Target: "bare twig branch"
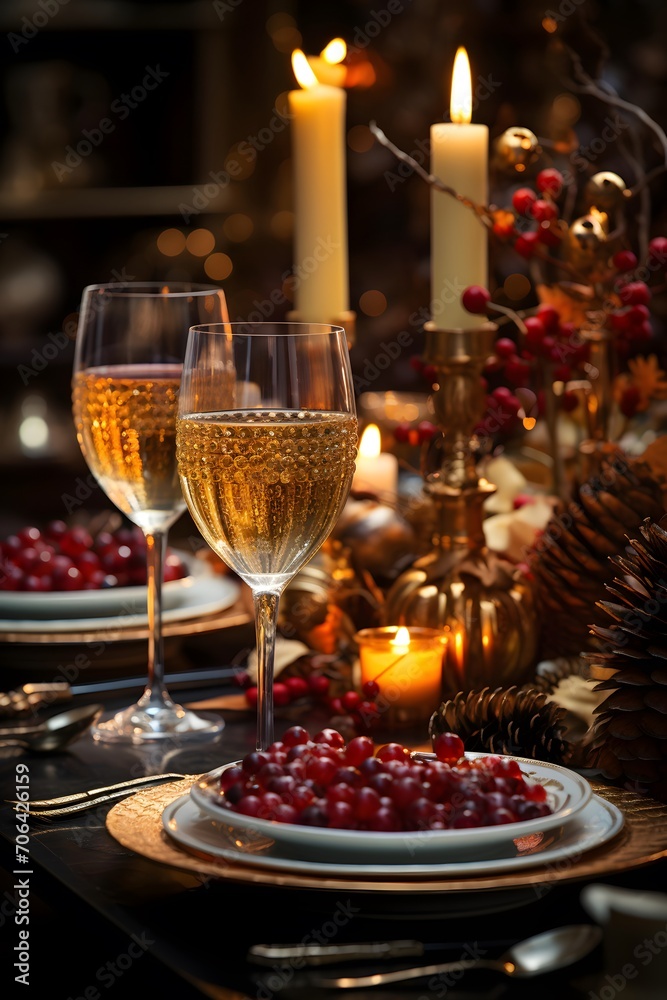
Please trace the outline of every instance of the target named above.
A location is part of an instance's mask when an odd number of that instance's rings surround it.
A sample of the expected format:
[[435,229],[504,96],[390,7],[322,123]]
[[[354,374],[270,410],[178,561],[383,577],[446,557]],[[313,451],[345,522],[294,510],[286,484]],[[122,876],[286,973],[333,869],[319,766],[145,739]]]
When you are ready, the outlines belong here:
[[475,203],[469,198],[461,194],[440,180],[437,176],[426,171],[415,159],[391,142],[375,122],[371,121],[368,127],[379,142],[394,154],[396,158],[410,166],[419,176],[436,189],[449,195],[477,214],[484,225],[489,227],[492,223],[489,207]]

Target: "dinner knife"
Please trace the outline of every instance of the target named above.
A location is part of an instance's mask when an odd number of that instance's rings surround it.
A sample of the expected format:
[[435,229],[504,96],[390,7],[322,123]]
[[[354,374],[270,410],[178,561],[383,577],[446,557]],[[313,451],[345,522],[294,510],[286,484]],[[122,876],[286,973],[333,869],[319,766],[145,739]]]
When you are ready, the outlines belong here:
[[422,956],[427,949],[441,947],[436,945],[427,945],[415,940],[397,940],[392,941],[328,944],[257,944],[250,947],[247,957],[249,961],[261,965],[273,965],[277,963],[297,960],[308,966],[331,964],[338,962],[371,959],[384,959]]

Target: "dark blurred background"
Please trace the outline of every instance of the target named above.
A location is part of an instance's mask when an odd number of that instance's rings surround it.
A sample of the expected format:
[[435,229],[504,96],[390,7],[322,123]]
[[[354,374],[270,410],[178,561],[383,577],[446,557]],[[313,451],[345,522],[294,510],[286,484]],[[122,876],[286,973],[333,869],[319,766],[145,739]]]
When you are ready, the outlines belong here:
[[[266,305],[292,265],[290,130],[275,113],[286,109],[286,94],[294,85],[289,56],[296,46],[315,55],[336,35],[355,48],[348,77],[348,186],[351,307],[358,314],[353,364],[359,373],[381,344],[407,328],[415,341],[374,384],[373,389],[426,390],[409,359],[421,349],[420,328],[410,317],[429,303],[429,190],[419,177],[388,181],[398,164],[372,137],[367,124],[373,120],[402,148],[413,153],[428,139],[430,124],[447,116],[450,71],[457,46],[466,45],[481,96],[473,119],[488,125],[492,139],[511,125],[521,125],[548,139],[571,127],[582,145],[592,142],[613,112],[596,98],[573,92],[571,66],[564,43],[576,50],[589,73],[665,127],[667,123],[667,6],[660,0],[540,0],[378,0],[374,3],[228,0],[171,3],[94,0],[4,0],[0,6],[0,349],[3,391],[0,400],[0,473],[3,530],[65,514],[63,500],[88,475],[72,431],[69,391],[77,308],[83,286],[94,282],[168,277],[218,282],[225,288],[232,318],[244,318]],[[665,158],[659,143],[635,117],[634,171],[648,170]],[[615,169],[631,183],[627,142],[611,143],[589,170]],[[651,235],[667,234],[665,185],[660,177],[652,186]],[[502,282],[508,266],[520,272],[523,262],[492,258],[492,281]],[[243,164],[242,173],[229,181],[225,172],[231,158]],[[109,506],[99,492],[85,499],[86,507]],[[259,147],[254,158],[239,154],[243,141]],[[271,314],[281,320],[291,305],[287,297]],[[502,179],[492,195],[503,204]]]

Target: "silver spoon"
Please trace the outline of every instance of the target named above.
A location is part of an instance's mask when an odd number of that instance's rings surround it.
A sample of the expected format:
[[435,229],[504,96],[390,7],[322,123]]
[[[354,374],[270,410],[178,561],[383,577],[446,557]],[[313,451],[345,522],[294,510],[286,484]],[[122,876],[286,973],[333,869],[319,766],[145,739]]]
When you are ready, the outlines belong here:
[[0,731],[0,746],[19,746],[31,751],[40,753],[57,751],[67,746],[86,731],[103,711],[103,706],[96,704],[76,707],[64,713],[53,716],[36,726],[24,727],[16,727]]
[[333,979],[317,978],[312,984],[323,987],[357,989],[409,981],[415,979],[467,969],[490,969],[514,978],[528,978],[556,971],[573,964],[591,952],[602,940],[602,929],[595,925],[584,924],[567,926],[547,931],[516,944],[509,949],[498,959],[461,960],[357,977],[345,976]]

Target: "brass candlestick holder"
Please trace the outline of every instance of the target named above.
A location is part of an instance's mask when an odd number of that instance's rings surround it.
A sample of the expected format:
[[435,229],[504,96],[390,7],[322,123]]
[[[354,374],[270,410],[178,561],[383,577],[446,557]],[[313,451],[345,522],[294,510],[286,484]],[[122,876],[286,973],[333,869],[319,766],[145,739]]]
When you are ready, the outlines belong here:
[[443,665],[443,696],[485,687],[509,686],[525,682],[534,672],[538,640],[532,586],[519,568],[487,549],[483,532],[484,501],[496,488],[478,475],[479,442],[474,430],[484,418],[485,393],[481,377],[484,364],[492,353],[498,327],[491,323],[474,329],[444,330],[428,322],[426,332],[425,360],[436,368],[438,387],[433,397],[434,411],[443,434],[429,466],[424,469],[424,492],[433,510],[435,527],[432,539],[433,550],[419,559],[397,579],[388,592],[384,614],[384,623],[445,628],[448,638]]

